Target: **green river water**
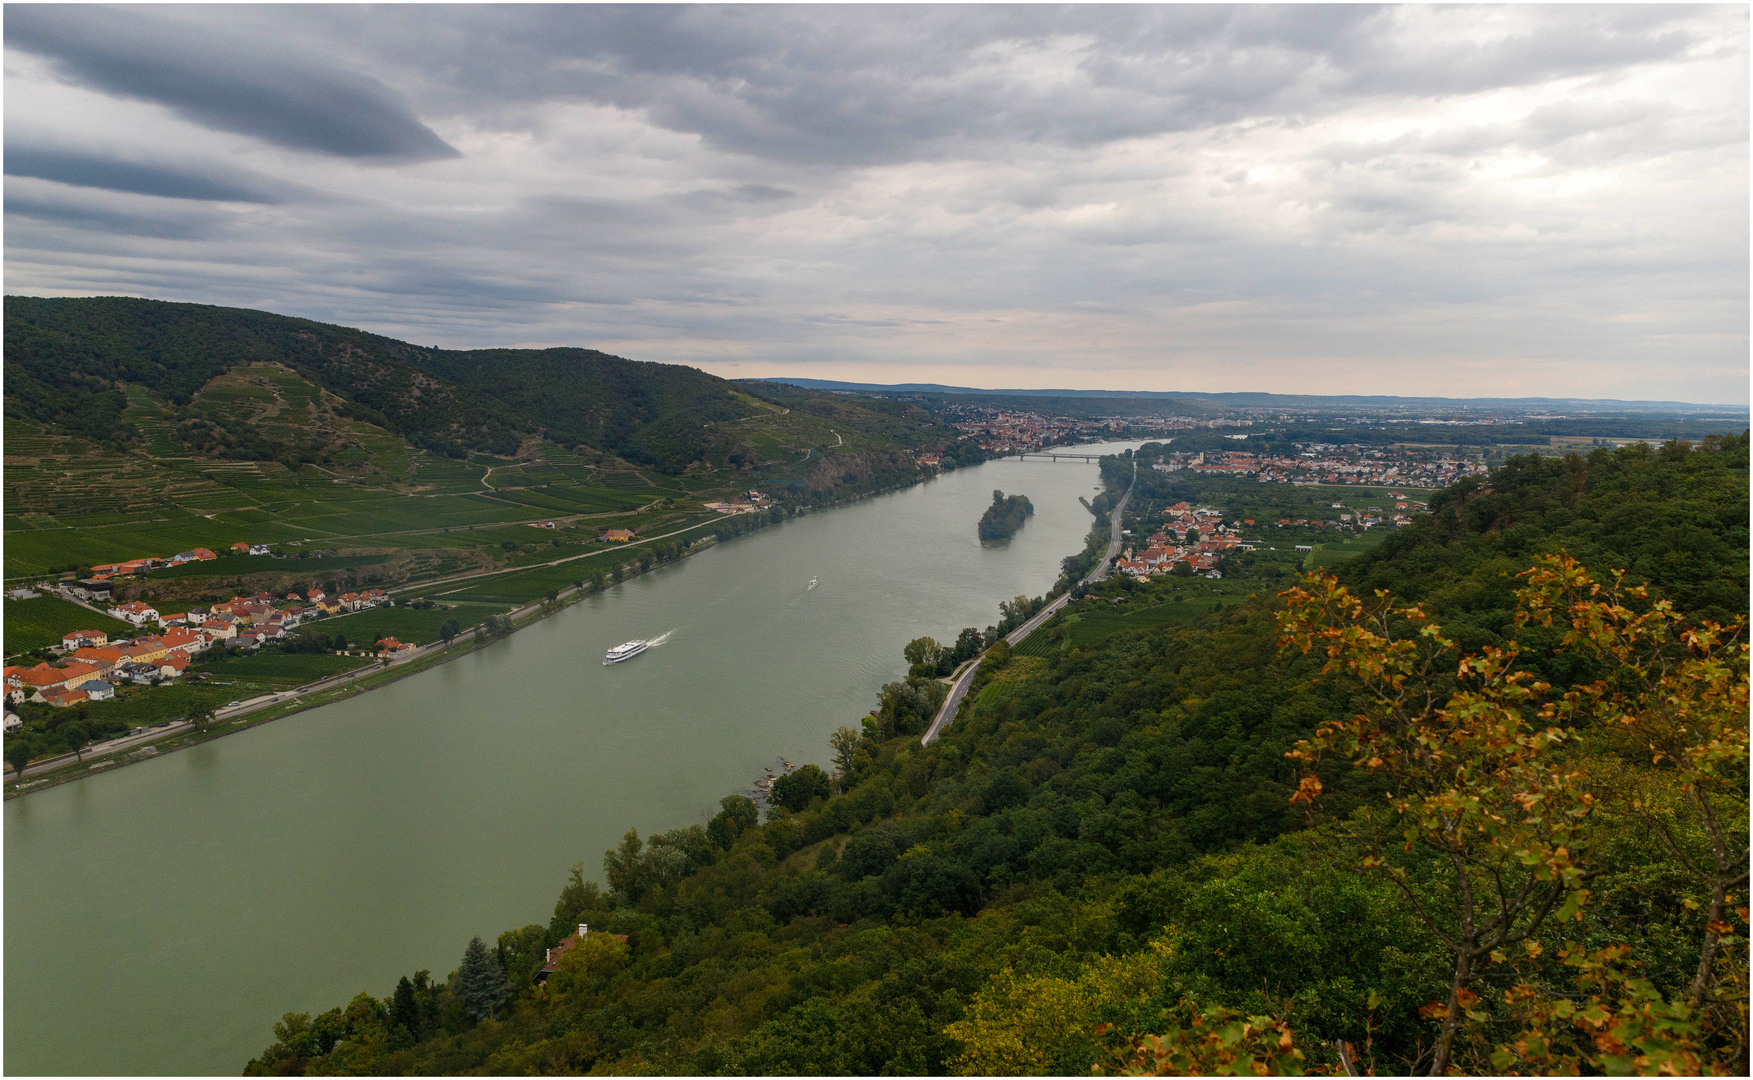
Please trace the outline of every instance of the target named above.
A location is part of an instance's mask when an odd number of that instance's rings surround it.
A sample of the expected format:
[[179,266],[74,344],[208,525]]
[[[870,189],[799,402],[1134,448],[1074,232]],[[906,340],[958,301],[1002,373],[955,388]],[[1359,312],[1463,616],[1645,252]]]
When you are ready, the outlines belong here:
[[[602,855],[631,826],[646,834],[706,820],[723,794],[744,790],[779,757],[827,764],[827,734],[867,713],[880,684],[903,675],[902,644],[924,633],[950,641],[961,627],[995,623],[999,601],[1050,587],[1061,559],[1079,549],[1094,520],[1076,499],[1097,491],[1096,465],[1005,460],[951,473],[922,485],[760,531],[608,590],[485,649],[367,694],[184,751],[5,803],[5,1072],[12,1074],[235,1074],[272,1039],[270,1026],[283,1012],[326,1010],[363,990],[385,997],[399,976],[426,967],[441,978],[458,963],[468,938],[546,920],[572,863],[599,881]],[[1008,546],[981,547],[974,527],[994,488],[1029,496],[1037,512]],[[629,663],[603,667],[604,650],[633,637],[665,640]]]

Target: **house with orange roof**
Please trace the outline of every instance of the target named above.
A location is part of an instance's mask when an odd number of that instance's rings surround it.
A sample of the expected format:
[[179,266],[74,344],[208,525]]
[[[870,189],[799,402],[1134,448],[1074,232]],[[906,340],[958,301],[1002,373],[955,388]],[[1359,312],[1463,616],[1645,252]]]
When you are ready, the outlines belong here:
[[119,664],[126,662],[128,658],[124,650],[118,647],[87,647],[80,648],[74,652],[73,659],[99,667],[105,673]]
[[77,661],[60,667],[54,667],[45,663],[31,668],[20,674],[21,688],[39,695],[68,688],[101,676],[105,672],[96,665]]
[[388,657],[414,650],[416,646],[410,643],[403,643],[393,637],[385,637],[378,642],[378,657]]
[[15,701],[22,700],[23,696],[22,676],[28,669],[21,666],[8,665],[3,668],[3,682],[5,695],[8,700]]
[[77,630],[64,635],[62,641],[63,649],[74,650],[84,646],[103,646],[108,643],[108,633],[100,630]]
[[201,632],[195,629],[184,627],[178,627],[166,631],[160,638],[171,654],[181,654],[185,656],[204,650],[207,646],[207,640]]
[[40,691],[33,696],[32,700],[46,703],[54,707],[64,708],[90,699],[89,693],[80,689],[56,688],[48,691]]

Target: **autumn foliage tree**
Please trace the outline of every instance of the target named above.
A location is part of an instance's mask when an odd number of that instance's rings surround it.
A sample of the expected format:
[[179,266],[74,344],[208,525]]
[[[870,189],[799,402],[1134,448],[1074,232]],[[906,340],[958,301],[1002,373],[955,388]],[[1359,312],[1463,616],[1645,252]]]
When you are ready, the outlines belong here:
[[[1540,928],[1576,920],[1590,897],[1592,820],[1598,804],[1573,751],[1583,730],[1647,757],[1655,790],[1678,788],[1704,839],[1703,851],[1692,851],[1665,819],[1677,811],[1646,792],[1636,800],[1673,852],[1710,890],[1711,908],[1691,1004],[1678,1007],[1629,973],[1611,949],[1591,958],[1567,945],[1565,963],[1583,967],[1587,993],[1608,995],[1678,1044],[1679,1061],[1692,1060],[1698,1030],[1691,1014],[1708,1002],[1720,942],[1746,943],[1723,918],[1747,880],[1746,817],[1747,661],[1738,632],[1706,623],[1692,628],[1665,602],[1648,603],[1643,590],[1597,583],[1567,555],[1554,555],[1524,573],[1514,623],[1518,631],[1568,622],[1557,651],[1576,654],[1604,675],[1560,693],[1519,665],[1523,648],[1517,640],[1464,657],[1418,606],[1396,607],[1385,592],[1366,602],[1326,575],[1312,575],[1286,593],[1280,624],[1286,649],[1326,652],[1323,677],[1348,679],[1364,704],[1353,716],[1324,723],[1288,754],[1303,770],[1293,801],[1317,810],[1326,791],[1318,775],[1324,758],[1335,757],[1386,784],[1385,806],[1370,806],[1339,825],[1355,843],[1355,869],[1385,876],[1454,958],[1448,1001],[1425,1005],[1425,1015],[1442,1023],[1429,1055],[1432,1076],[1449,1072],[1462,1026],[1487,1021],[1489,1005],[1473,987],[1482,970],[1492,965],[1538,959]],[[1536,1008],[1548,995],[1520,981],[1502,1003],[1536,1027],[1581,1015],[1571,998]],[[1589,1057],[1500,1052],[1496,1064],[1587,1061],[1611,1069],[1630,1043],[1609,1038]],[[1745,1033],[1745,994],[1718,1022]],[[1612,1002],[1595,1006],[1582,1023],[1607,1025]]]

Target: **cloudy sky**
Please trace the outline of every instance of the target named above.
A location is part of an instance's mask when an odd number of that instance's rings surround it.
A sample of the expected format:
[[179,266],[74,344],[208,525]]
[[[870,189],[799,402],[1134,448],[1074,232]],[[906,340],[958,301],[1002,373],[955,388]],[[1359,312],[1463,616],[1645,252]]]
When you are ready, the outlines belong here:
[[40,295],[120,294],[265,308],[448,347],[578,344],[740,376],[777,375],[1003,386],[1749,400],[1748,8],[1744,7],[448,7],[62,7],[5,7],[5,290]]

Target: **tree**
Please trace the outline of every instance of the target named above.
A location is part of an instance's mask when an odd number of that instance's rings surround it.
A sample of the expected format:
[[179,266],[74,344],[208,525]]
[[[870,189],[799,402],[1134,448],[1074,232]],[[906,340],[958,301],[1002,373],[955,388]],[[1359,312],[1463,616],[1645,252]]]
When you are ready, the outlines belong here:
[[197,731],[207,731],[216,719],[213,707],[210,701],[203,699],[196,702],[188,715],[188,719]]
[[497,955],[490,951],[479,936],[475,936],[469,942],[452,987],[470,1020],[477,1022],[492,1017],[511,997],[511,988]]
[[720,800],[721,811],[708,823],[707,836],[720,848],[728,850],[742,833],[759,823],[759,810],[751,798],[740,794],[731,794]]
[[[1710,891],[1707,929],[1691,994],[1695,1007],[1706,1001],[1718,940],[1727,930],[1733,891],[1748,883],[1748,644],[1740,640],[1743,629],[1705,621],[1693,626],[1667,601],[1650,602],[1647,588],[1624,586],[1622,572],[1615,572],[1611,585],[1597,584],[1575,559],[1562,555],[1545,557],[1526,577],[1520,621],[1550,627],[1555,617],[1570,622],[1560,648],[1578,647],[1608,668],[1606,675],[1567,692],[1555,712],[1566,720],[1599,724],[1633,760],[1645,759],[1678,782],[1680,809],[1665,804],[1658,794],[1641,790],[1633,802],[1677,860]],[[1677,811],[1690,814],[1706,840],[1701,852],[1682,842],[1673,821]]]
[[1583,788],[1582,774],[1558,756],[1574,733],[1550,723],[1557,715],[1544,696],[1551,687],[1516,667],[1521,649],[1515,641],[1454,660],[1455,647],[1417,606],[1396,608],[1384,591],[1368,606],[1327,574],[1312,574],[1283,595],[1287,605],[1279,615],[1284,647],[1306,653],[1319,646],[1328,654],[1323,676],[1346,676],[1365,702],[1364,710],[1348,718],[1325,721],[1286,756],[1301,763],[1303,775],[1291,802],[1315,806],[1324,792],[1317,772],[1325,753],[1343,757],[1352,767],[1387,778],[1386,814],[1371,806],[1340,825],[1362,853],[1351,865],[1358,871],[1385,875],[1448,952],[1453,962],[1448,1001],[1427,1003],[1422,1014],[1442,1021],[1429,1074],[1447,1075],[1456,1035],[1481,999],[1470,987],[1481,969],[1509,946],[1530,939],[1550,916],[1571,920],[1587,900],[1589,821],[1595,798]]
[[392,1028],[404,1033],[400,1041],[411,1042],[420,1038],[422,1033],[421,1016],[413,985],[407,976],[402,976],[393,993],[390,1013]]
[[806,764],[777,778],[772,785],[772,798],[774,803],[796,813],[805,810],[815,799],[830,797],[832,790],[831,778],[815,764]]
[[566,950],[548,981],[548,989],[551,994],[563,995],[588,986],[594,981],[613,975],[625,967],[629,959],[627,946],[616,937],[605,933],[591,933],[582,941]]
[[16,777],[22,778],[24,770],[34,753],[32,741],[27,737],[21,737],[13,741],[6,749],[6,759],[13,769]]
[[962,1043],[962,1052],[949,1064],[960,1075],[1061,1075],[1084,1071],[1098,1033],[1097,1009],[1106,1004],[1146,999],[1161,980],[1153,955],[1143,954],[1122,958],[1100,956],[1071,978],[1047,974],[1022,976],[1006,965],[969,1003],[960,1020],[948,1026],[946,1033]]
[[903,649],[903,654],[909,665],[910,674],[928,677],[935,677],[944,648],[931,637],[925,636],[911,640]]
[[604,857],[604,874],[611,891],[636,903],[644,890],[644,883],[641,879],[643,844],[635,829],[629,829],[618,848],[606,851]]
[[460,631],[460,626],[455,617],[447,620],[439,627],[439,635],[448,647]]
[[851,773],[853,761],[861,739],[861,733],[848,726],[841,725],[829,738],[830,747],[833,751],[833,762],[841,774],[843,787]]
[[63,725],[62,730],[62,735],[65,742],[73,751],[78,762],[82,762],[84,748],[90,742],[90,737],[85,725],[77,721]]

